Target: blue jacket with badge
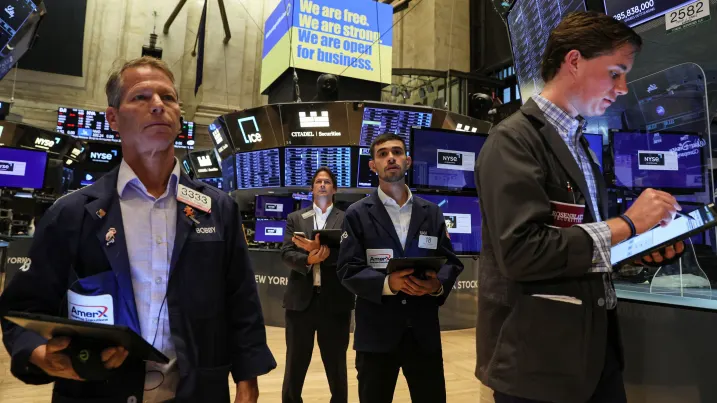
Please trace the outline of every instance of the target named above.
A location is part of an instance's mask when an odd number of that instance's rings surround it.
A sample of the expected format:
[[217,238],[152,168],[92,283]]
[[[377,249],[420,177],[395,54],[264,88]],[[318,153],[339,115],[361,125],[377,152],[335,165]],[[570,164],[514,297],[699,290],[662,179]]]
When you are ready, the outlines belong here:
[[[447,234],[444,218],[439,206],[414,195],[410,223],[404,251],[389,215],[376,192],[371,195],[351,205],[345,213],[344,230],[337,266],[343,285],[358,297],[355,310],[356,324],[354,346],[356,351],[377,352],[390,352],[397,346],[406,330],[410,327],[420,345],[427,351],[435,351],[441,348],[438,308],[444,303],[456,280],[463,269],[463,265],[455,254]],[[393,257],[414,257],[443,256],[449,259],[437,274],[445,292],[439,297],[431,296],[413,297],[400,292],[394,296],[382,296],[386,272],[372,267],[367,262],[367,254],[372,250],[382,254],[381,248],[393,250]],[[437,249],[419,248],[420,235],[436,237],[438,241]]]
[[[174,340],[180,376],[176,402],[229,402],[228,376],[230,371],[236,383],[268,373],[277,365],[267,345],[263,316],[237,205],[227,194],[181,174],[180,184],[209,196],[212,203],[211,213],[196,214],[197,225],[183,212],[184,204],[178,201],[175,243],[171,260],[166,299],[171,333]],[[141,335],[133,291],[119,199],[116,189],[118,173],[115,169],[90,186],[59,199],[46,213],[37,229],[30,253],[31,265],[29,270],[17,274],[0,299],[1,312],[12,310],[68,317],[66,295],[68,290],[87,296],[109,294],[113,297],[114,324],[127,326]],[[53,402],[121,402],[142,401],[146,364],[130,358],[105,382],[80,382],[50,377],[29,362],[30,352],[47,341],[37,334],[2,320],[3,341],[11,357],[11,371],[18,379],[31,384],[54,383]],[[105,238],[111,227],[117,229],[113,243],[109,244]],[[201,231],[213,226],[215,231]]]

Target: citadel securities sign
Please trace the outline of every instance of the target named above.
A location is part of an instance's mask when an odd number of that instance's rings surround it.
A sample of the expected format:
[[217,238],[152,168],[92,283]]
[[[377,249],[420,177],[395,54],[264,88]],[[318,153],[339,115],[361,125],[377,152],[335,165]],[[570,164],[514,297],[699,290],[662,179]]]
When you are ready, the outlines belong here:
[[261,79],[261,90],[265,91],[283,72],[292,67],[388,84],[391,84],[392,58],[392,37],[393,9],[391,5],[370,0],[281,0],[265,22],[264,29],[264,40]]

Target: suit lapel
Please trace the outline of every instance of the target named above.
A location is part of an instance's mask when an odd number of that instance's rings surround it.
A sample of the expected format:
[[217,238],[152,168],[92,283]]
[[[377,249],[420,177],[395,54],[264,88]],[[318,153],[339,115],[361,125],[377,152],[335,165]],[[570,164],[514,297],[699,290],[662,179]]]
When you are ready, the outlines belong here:
[[[130,325],[135,331],[139,331],[140,327],[134,296],[131,274],[126,242],[126,234],[124,228],[119,197],[116,190],[117,176],[117,170],[104,176],[104,181],[98,184],[97,199],[89,203],[85,207],[88,213],[96,221],[96,236],[115,275],[120,295],[116,296],[120,299],[119,305],[129,317]],[[104,217],[100,217],[99,210],[105,211]],[[108,178],[110,174],[114,176]],[[114,236],[110,237],[113,232]]]
[[592,213],[592,217],[596,217],[588,186],[583,173],[579,167],[574,157],[563,139],[552,125],[547,122],[544,113],[531,98],[522,108],[523,113],[539,121],[543,125],[538,129],[542,135],[546,140],[548,146],[556,156],[559,162],[568,175],[574,181],[571,185],[576,187],[581,192],[585,199],[587,209]]
[[406,241],[407,247],[410,243],[416,236],[419,230],[420,226],[428,217],[426,213],[426,206],[421,199],[414,196],[413,201],[411,217],[410,224]]
[[403,255],[403,249],[392,221],[383,204],[378,196],[378,192],[376,190],[371,197],[372,206],[368,209],[369,213],[374,219],[391,237],[395,245],[394,249],[399,251]]
[[[327,220],[325,228],[328,229],[340,229],[342,223],[340,222],[339,222],[338,218],[340,214],[339,210],[337,210],[335,206],[334,206]],[[338,228],[337,226],[338,223]]]
[[[194,223],[184,212],[185,204],[177,201],[176,231],[174,244],[170,264],[170,270],[169,277],[171,278],[182,250],[190,234],[193,229]],[[201,192],[204,186],[198,187],[183,174],[181,174],[179,183],[191,189]],[[198,210],[196,213],[200,213]]]

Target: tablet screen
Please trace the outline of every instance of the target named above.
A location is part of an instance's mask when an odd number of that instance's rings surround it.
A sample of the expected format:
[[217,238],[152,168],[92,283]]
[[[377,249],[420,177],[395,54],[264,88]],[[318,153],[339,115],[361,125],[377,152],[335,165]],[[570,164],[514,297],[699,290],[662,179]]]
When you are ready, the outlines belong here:
[[614,265],[624,261],[632,257],[641,257],[647,251],[668,241],[683,238],[686,233],[705,226],[705,230],[715,224],[715,217],[708,206],[703,206],[689,213],[694,220],[679,216],[665,227],[656,227],[640,235],[612,247],[611,250],[611,264]]

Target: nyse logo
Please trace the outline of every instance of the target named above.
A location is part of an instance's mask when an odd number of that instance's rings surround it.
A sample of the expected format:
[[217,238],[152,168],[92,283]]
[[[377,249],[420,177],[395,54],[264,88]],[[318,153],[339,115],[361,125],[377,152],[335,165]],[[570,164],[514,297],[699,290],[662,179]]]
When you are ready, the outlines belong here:
[[658,90],[658,88],[656,84],[650,84],[647,89],[647,92],[650,93],[654,92],[654,91]]
[[640,165],[657,166],[665,166],[665,155],[660,153],[648,154],[644,154],[640,153]]
[[238,119],[238,124],[242,134],[245,144],[258,143],[262,141],[262,137],[259,131],[259,127],[254,116]]
[[283,212],[283,204],[279,203],[265,203],[265,211],[276,212]]
[[330,122],[329,115],[328,111],[321,111],[319,114],[315,111],[310,111],[307,116],[307,112],[299,112],[299,123],[301,128],[309,128],[330,127]]
[[90,153],[90,158],[93,160],[98,160],[101,162],[107,162],[111,161],[113,156],[111,153],[91,152]]
[[283,236],[283,228],[279,227],[266,227],[264,233],[265,236]]
[[14,164],[9,162],[0,162],[0,171],[5,172],[13,172]]
[[439,151],[438,154],[439,164],[451,165],[462,166],[463,164],[463,155],[459,153],[455,153],[442,151]]
[[35,146],[42,148],[48,149],[54,146],[55,144],[56,143],[51,140],[42,138],[39,137],[35,139]]
[[206,155],[204,156],[198,156],[197,158],[198,164],[199,162],[200,167],[209,167],[213,165],[211,160],[210,156]]
[[8,17],[12,18],[15,16],[14,7],[10,5],[3,10],[10,16]]

